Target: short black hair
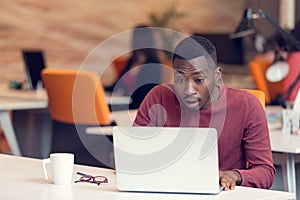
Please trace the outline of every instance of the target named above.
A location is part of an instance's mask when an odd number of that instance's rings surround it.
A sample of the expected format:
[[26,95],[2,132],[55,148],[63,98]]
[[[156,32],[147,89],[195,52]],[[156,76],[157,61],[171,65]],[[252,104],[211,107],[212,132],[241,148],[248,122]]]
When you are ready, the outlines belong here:
[[217,64],[217,55],[215,47],[209,40],[203,37],[199,36],[190,36],[186,38],[179,42],[174,51],[172,62],[174,62],[175,58],[178,58],[186,60],[190,60],[197,57],[204,56],[208,59],[213,61],[213,62],[216,68]]

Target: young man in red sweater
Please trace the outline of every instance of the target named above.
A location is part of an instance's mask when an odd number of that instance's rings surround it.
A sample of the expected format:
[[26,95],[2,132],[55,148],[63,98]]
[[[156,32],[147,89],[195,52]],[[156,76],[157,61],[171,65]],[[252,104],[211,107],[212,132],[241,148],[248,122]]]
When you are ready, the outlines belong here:
[[191,36],[181,41],[176,47],[172,61],[174,70],[174,84],[159,85],[152,89],[146,97],[139,108],[134,124],[136,126],[182,127],[209,127],[216,128],[218,135],[219,165],[220,175],[220,184],[226,190],[233,189],[238,185],[261,188],[270,188],[274,182],[275,169],[273,165],[268,128],[265,111],[258,99],[253,95],[246,91],[227,87],[223,85],[221,77],[222,72],[220,67],[217,64],[217,57],[215,48],[212,43],[203,37]]

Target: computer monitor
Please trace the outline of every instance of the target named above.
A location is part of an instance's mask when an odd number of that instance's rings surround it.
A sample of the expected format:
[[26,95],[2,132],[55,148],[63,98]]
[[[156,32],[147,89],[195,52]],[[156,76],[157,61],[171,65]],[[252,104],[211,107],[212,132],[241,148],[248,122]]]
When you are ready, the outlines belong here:
[[41,76],[41,71],[46,67],[45,64],[43,52],[39,50],[23,50],[22,53],[25,65],[26,74],[27,78],[27,85],[29,90],[33,90],[36,89],[39,81],[42,81]]
[[216,48],[218,58],[218,62],[222,64],[235,65],[241,65],[245,64],[244,59],[242,38],[230,39],[229,34],[211,33],[196,33],[193,35],[205,37],[206,38],[212,42]]

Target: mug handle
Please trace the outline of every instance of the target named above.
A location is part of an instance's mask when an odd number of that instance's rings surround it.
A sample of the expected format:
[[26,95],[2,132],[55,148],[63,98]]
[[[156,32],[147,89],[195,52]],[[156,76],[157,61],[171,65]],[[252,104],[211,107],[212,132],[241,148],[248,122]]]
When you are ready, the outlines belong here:
[[48,176],[46,168],[46,164],[48,164],[52,161],[51,160],[50,158],[45,158],[47,159],[43,159],[42,161],[44,176],[46,180],[48,180]]

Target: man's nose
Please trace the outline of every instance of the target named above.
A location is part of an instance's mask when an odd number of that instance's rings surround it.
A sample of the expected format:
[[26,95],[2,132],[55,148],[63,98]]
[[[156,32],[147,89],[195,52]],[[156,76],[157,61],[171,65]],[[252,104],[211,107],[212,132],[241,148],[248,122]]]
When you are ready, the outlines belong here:
[[192,95],[196,93],[195,87],[195,83],[194,85],[193,81],[187,81],[186,87],[185,90],[185,94],[190,95]]

